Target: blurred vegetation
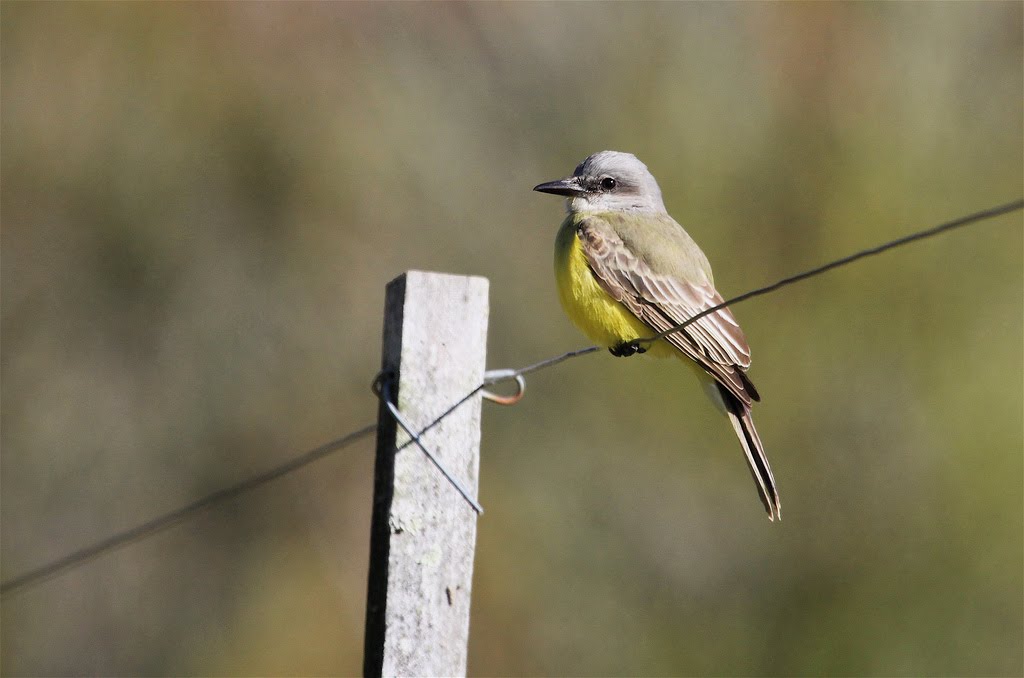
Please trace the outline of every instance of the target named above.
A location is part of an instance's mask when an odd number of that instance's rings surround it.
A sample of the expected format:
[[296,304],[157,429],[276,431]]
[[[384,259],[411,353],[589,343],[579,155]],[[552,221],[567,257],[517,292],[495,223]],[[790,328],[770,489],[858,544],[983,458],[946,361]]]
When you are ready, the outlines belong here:
[[[377,409],[368,388],[378,360],[384,283],[410,267],[482,275],[491,279],[490,367],[518,366],[586,343],[558,309],[549,261],[562,206],[529,188],[566,174],[588,153],[607,148],[636,152],[660,180],[670,211],[705,248],[726,297],[870,244],[1021,196],[1023,179],[1022,3],[452,4],[152,4],[3,2],[0,6],[2,89],[2,575],[4,580],[373,421]],[[736,307],[756,353],[752,376],[765,398],[756,415],[782,492],[783,523],[766,522],[732,434],[681,366],[592,355],[532,376],[527,397],[515,410],[488,408],[484,420],[480,520],[469,664],[473,675],[1022,675],[1024,548],[1024,341],[1021,216],[1017,213],[912,247]],[[5,675],[315,675],[360,672],[373,447],[368,441],[169,530],[2,601],[2,661]]]

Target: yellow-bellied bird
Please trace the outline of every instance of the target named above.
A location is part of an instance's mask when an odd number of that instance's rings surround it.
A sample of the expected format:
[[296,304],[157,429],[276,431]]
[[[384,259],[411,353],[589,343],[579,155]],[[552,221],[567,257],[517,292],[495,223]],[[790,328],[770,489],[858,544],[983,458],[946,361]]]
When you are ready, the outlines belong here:
[[724,301],[715,289],[709,260],[688,234],[666,211],[658,184],[645,165],[632,154],[604,150],[585,159],[568,178],[538,185],[533,190],[566,196],[568,215],[557,233],[555,252],[555,269],[561,303],[575,325],[617,357],[647,352],[655,356],[675,356],[685,360],[697,373],[712,400],[727,414],[739,439],[769,519],[781,518],[779,497],[769,464],[751,416],[751,405],[761,397],[746,374],[752,357],[744,334],[729,308],[721,309],[650,345],[634,341],[667,330]]

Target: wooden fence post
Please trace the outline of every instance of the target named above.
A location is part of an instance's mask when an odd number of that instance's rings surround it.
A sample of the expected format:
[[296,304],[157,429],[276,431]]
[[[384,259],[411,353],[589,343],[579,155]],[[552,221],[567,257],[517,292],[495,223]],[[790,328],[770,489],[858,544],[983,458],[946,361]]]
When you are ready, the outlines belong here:
[[[473,509],[415,445],[406,445],[410,440],[382,402],[379,413],[365,637],[364,672],[366,676],[458,676],[466,673],[471,584],[477,517]],[[410,271],[387,284],[382,365],[383,375],[390,375],[390,395],[404,417],[417,432],[481,383],[484,374],[488,312],[488,281],[484,278]],[[478,484],[481,402],[479,393],[421,436],[422,442],[475,497]]]

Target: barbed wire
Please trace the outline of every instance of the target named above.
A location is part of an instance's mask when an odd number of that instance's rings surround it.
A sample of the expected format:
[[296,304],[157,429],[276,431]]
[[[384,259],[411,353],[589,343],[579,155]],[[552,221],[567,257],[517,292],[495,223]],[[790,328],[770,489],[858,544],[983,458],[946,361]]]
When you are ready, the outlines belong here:
[[[208,495],[193,502],[0,583],[0,596],[21,590],[67,572],[99,556],[149,537],[201,511],[279,478],[348,446],[377,430],[377,424],[371,424],[307,452],[263,473]],[[962,227],[1024,208],[1024,198],[973,213],[852,254],[739,295],[701,311],[680,324],[651,337],[639,337],[631,343],[651,343],[683,329],[703,317],[728,306],[770,293],[787,286],[849,264],[861,259]],[[601,347],[595,345],[560,354],[518,369],[506,369],[487,372],[483,381],[416,433],[396,415],[396,420],[411,438],[395,452],[416,443],[431,457],[419,441],[422,436],[487,387],[516,379],[522,392],[522,377],[553,366],[570,359],[600,351]],[[472,505],[481,512],[479,505],[436,461],[432,460]],[[388,410],[395,416],[397,408]],[[379,397],[384,397],[379,390],[375,390]]]
[[683,322],[652,337],[634,340],[641,343],[650,343],[664,338],[721,309],[776,290],[849,264],[866,257],[878,254],[964,226],[1024,208],[1024,198],[987,209],[907,235],[871,248],[866,249],[788,277],[766,286],[739,295],[712,307],[705,309]]
[[[391,397],[392,381],[395,375],[388,373],[380,373],[373,383],[372,390],[386,407],[398,426],[400,426],[409,437],[411,442],[416,444],[428,459],[480,516],[483,512],[483,508],[463,485],[422,442],[421,437],[425,431],[414,433],[413,428],[401,414]],[[459,402],[463,402],[468,398],[464,398]],[[477,388],[474,393],[481,389]]]
[[221,489],[182,507],[168,512],[132,528],[128,529],[15,577],[0,584],[0,596],[33,585],[84,564],[97,557],[158,533],[199,512],[277,479],[352,444],[376,430],[378,425],[371,424],[302,454],[276,467],[231,486]]
[[[1015,211],[1024,209],[1024,198],[973,213],[884,243],[829,262],[825,264],[785,278],[773,283],[736,296],[703,310],[681,323],[651,337],[639,337],[628,343],[635,344],[655,342],[683,329],[704,317],[728,306],[734,305],[755,297],[770,293],[787,286],[849,264],[866,257],[874,255],[964,226]],[[544,369],[575,357],[599,351],[602,347],[594,345],[565,353],[519,369],[501,370],[490,373],[496,376],[482,385],[491,385]]]

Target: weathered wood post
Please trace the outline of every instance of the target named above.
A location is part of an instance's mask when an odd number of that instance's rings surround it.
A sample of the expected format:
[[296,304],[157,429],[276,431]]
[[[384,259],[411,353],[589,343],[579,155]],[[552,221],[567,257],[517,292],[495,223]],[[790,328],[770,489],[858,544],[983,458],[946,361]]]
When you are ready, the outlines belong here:
[[[476,512],[415,445],[407,445],[409,439],[382,401],[379,414],[365,637],[364,672],[365,676],[465,676],[469,622],[471,582],[476,532]],[[484,278],[411,271],[388,283],[386,294],[382,368],[392,398],[404,418],[417,432],[481,383],[484,374],[488,312],[488,281]],[[421,436],[422,442],[475,497],[478,485],[481,401],[478,393]]]

